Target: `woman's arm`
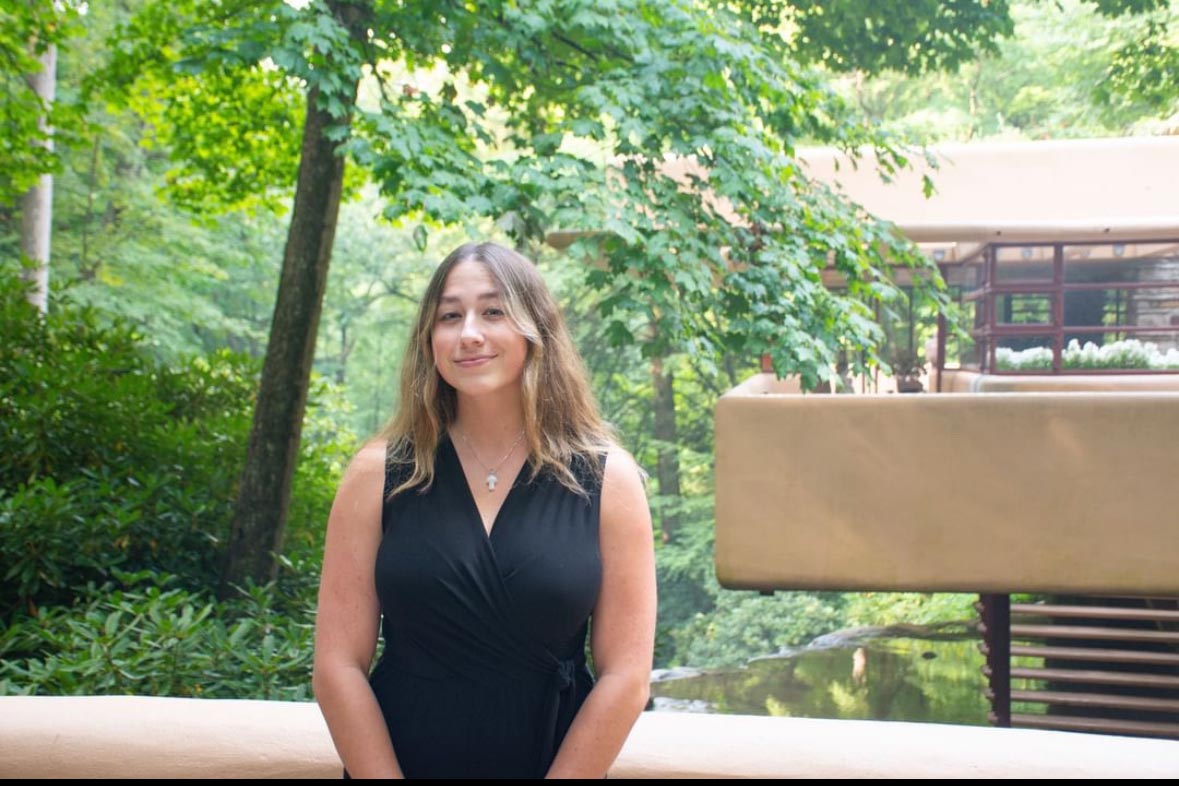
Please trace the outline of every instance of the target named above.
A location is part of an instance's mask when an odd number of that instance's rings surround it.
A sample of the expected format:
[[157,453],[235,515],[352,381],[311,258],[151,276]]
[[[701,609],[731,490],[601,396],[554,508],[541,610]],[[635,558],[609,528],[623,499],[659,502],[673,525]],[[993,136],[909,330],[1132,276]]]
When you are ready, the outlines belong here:
[[593,615],[591,643],[597,682],[576,716],[548,774],[549,778],[604,778],[648,700],[654,645],[656,594],[652,525],[640,470],[631,456],[619,448],[608,456],[602,488],[599,539],[603,571],[602,586]]
[[376,644],[380,612],[374,581],[375,556],[380,542],[385,464],[385,445],[371,442],[360,451],[347,469],[332,506],[327,529],[316,624],[313,689],[338,752],[349,774],[355,777],[402,777],[383,717],[367,678]]

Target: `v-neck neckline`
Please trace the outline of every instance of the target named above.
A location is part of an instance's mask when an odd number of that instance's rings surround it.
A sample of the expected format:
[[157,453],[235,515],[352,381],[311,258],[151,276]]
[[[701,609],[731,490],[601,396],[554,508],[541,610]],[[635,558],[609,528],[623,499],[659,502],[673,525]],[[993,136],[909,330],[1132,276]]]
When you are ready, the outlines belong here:
[[464,491],[470,512],[473,513],[473,521],[486,541],[490,542],[495,532],[500,529],[500,518],[520,483],[527,461],[518,469],[504,497],[494,515],[489,529],[484,521],[472,488],[468,480],[463,464],[452,439],[448,433],[444,439],[457,471],[457,478]]

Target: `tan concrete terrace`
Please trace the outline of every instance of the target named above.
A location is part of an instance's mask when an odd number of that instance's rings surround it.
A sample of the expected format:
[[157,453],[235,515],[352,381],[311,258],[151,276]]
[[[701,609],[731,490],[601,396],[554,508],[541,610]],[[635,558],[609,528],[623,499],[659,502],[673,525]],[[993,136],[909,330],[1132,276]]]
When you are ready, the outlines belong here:
[[[663,713],[644,713],[608,776],[612,778],[1161,778],[1179,775],[1179,742],[1079,735],[1047,731],[1000,729],[929,724]],[[317,706],[299,703],[110,696],[106,697],[0,697],[0,775],[10,778],[339,778],[342,769]]]

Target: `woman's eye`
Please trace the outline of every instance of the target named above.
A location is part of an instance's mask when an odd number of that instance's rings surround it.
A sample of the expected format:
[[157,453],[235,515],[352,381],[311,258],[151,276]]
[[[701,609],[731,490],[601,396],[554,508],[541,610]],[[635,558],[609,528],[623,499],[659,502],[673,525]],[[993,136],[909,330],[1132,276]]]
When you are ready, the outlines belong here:
[[502,309],[493,307],[486,310],[485,313],[488,316],[497,317],[504,316],[504,312]]
[[439,315],[439,321],[449,321],[457,318],[460,316],[455,312],[446,312]]

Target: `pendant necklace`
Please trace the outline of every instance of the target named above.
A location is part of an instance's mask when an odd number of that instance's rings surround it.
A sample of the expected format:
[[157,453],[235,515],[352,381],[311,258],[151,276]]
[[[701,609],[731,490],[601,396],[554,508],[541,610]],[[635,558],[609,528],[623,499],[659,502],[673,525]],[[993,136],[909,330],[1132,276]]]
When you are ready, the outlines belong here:
[[524,430],[522,429],[509,450],[497,463],[495,467],[488,467],[479,457],[477,453],[462,431],[456,427],[459,436],[475,458],[487,472],[485,481],[489,492],[493,492],[498,481],[497,470],[508,458],[514,451],[521,441],[524,435]]

